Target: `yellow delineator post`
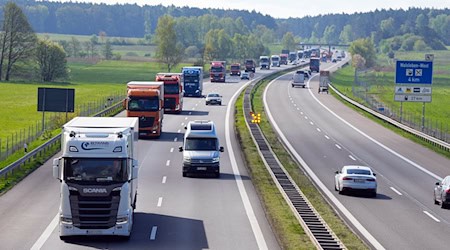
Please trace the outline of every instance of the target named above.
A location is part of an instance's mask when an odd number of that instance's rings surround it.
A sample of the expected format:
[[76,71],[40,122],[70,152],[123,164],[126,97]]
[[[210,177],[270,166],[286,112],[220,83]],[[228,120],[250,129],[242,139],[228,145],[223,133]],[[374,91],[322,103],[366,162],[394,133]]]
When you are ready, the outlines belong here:
[[256,114],[252,112],[250,112],[250,113],[252,117],[252,118],[251,122],[253,123],[257,123],[258,125],[261,121],[261,114],[258,113]]

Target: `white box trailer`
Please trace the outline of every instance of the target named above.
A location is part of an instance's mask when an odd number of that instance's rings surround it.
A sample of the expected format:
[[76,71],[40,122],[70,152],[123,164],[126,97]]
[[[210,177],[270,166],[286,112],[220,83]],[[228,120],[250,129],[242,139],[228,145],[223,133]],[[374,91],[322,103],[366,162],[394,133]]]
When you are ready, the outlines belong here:
[[137,192],[138,163],[137,158],[137,148],[139,125],[137,117],[76,117],[63,126],[61,140],[62,156],[53,160],[53,176],[61,181],[59,217],[59,228],[60,238],[64,240],[69,236],[82,235],[115,235],[129,238],[133,224],[133,214],[136,206]]

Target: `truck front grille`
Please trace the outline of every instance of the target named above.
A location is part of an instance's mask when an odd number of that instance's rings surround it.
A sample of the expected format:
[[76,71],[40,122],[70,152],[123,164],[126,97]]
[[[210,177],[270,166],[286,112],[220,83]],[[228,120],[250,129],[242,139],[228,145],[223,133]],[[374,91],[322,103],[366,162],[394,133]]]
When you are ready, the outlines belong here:
[[167,109],[175,109],[176,107],[176,98],[164,98],[164,108]]
[[115,226],[120,198],[120,192],[112,192],[107,196],[94,196],[96,197],[83,196],[78,192],[71,191],[70,197],[73,225],[81,229],[105,229],[110,228]]
[[153,117],[139,117],[139,128],[146,128],[153,127],[154,121],[155,118]]

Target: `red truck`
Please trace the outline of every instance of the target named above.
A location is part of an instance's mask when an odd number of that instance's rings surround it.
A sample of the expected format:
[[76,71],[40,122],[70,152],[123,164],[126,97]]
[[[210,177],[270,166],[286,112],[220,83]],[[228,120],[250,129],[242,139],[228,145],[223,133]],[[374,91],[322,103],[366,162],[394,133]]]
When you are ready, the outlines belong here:
[[236,75],[234,76],[240,76],[241,74],[241,67],[240,63],[233,63],[232,65],[231,63],[230,70],[230,76]]
[[245,62],[245,72],[251,72],[255,73],[256,64],[254,60],[252,59],[246,59]]
[[164,83],[164,111],[167,112],[177,113],[181,113],[183,106],[183,79],[181,73],[157,73],[156,76],[156,81]]
[[226,62],[224,61],[212,61],[210,65],[210,81],[213,82],[225,82],[226,80]]
[[280,54],[280,65],[284,64],[285,65],[289,64],[288,63],[288,54]]

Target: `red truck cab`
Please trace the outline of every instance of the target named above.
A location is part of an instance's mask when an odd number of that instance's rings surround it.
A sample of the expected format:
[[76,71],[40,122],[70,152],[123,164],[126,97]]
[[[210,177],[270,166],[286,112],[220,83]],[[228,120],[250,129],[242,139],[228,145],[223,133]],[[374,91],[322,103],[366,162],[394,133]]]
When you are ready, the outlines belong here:
[[226,80],[226,62],[224,61],[212,61],[210,67],[210,81],[213,82],[225,82]]
[[164,112],[181,113],[183,106],[183,82],[181,73],[157,73],[156,76],[156,81],[164,83]]
[[236,76],[240,76],[241,74],[241,67],[240,63],[233,63],[232,65],[231,63],[230,70],[230,75],[233,76],[233,75]]

